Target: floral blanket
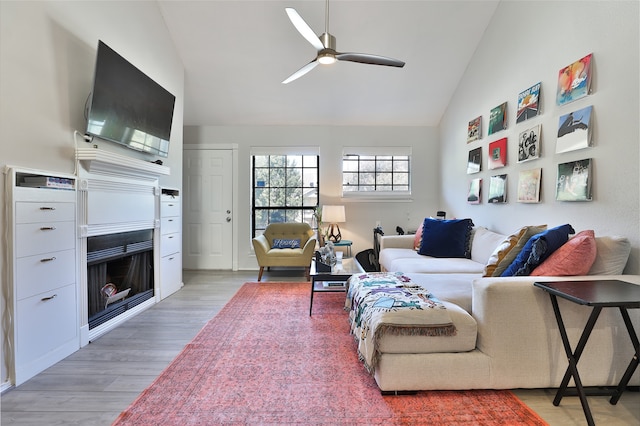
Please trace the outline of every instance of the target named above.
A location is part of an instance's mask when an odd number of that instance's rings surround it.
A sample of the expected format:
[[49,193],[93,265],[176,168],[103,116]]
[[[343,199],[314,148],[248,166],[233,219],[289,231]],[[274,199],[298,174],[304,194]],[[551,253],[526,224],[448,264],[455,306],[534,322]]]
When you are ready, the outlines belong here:
[[386,273],[365,273],[351,276],[347,282],[348,287],[345,308],[349,313],[351,331],[358,344],[359,356],[369,371],[373,372],[379,359],[378,342],[385,333],[400,335],[449,336],[455,335],[456,331],[446,307],[436,298],[421,286],[411,282],[411,279],[400,272]]

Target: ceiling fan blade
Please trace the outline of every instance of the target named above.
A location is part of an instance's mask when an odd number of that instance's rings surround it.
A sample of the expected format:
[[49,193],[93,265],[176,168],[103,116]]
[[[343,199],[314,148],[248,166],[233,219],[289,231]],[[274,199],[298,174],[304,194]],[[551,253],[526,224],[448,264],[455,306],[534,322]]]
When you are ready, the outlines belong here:
[[310,27],[303,19],[294,8],[285,8],[287,14],[289,18],[294,26],[298,31],[315,49],[319,51],[323,49],[324,47],[322,43],[318,37]]
[[397,67],[403,67],[405,64],[405,62],[395,59],[377,55],[358,53],[336,53],[336,59],[343,61],[348,61],[376,65],[381,65]]
[[304,66],[282,82],[282,84],[287,84],[301,77],[310,71],[318,65],[318,63],[317,59],[314,59],[314,60]]

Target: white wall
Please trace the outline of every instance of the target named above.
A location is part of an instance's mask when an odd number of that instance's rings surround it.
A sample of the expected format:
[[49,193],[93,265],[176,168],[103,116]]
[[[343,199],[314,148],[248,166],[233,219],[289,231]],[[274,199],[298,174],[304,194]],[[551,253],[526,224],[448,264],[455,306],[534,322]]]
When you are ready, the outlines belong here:
[[[161,185],[181,188],[182,172],[182,143],[184,84],[184,69],[171,40],[156,2],[117,1],[70,2],[66,1],[28,2],[1,1],[0,9],[0,167],[11,165],[67,173],[74,173],[74,130],[84,133],[86,123],[84,117],[85,102],[91,90],[97,43],[100,38],[176,96],[176,102],[169,158],[163,159],[172,171],[171,176],[162,178]],[[101,149],[120,152],[125,155],[152,161],[156,158],[120,147],[105,141],[97,143]],[[0,384],[7,380],[7,368],[3,351]],[[0,265],[3,287],[7,285],[6,264]],[[0,223],[4,223],[4,209],[0,209]],[[5,176],[0,174],[0,184],[4,188]],[[2,206],[6,204],[2,191]],[[1,304],[4,311],[5,304],[2,298]]]
[[[238,200],[238,212],[244,212],[235,216],[238,222],[238,269],[258,269],[251,245],[251,172],[250,151],[252,146],[320,146],[320,204],[344,204],[346,208],[347,222],[340,226],[343,238],[353,241],[352,251],[354,255],[359,251],[373,247],[373,228],[379,219],[385,232],[394,234],[396,226],[415,229],[425,214],[433,216],[438,208],[439,194],[437,129],[424,127],[353,127],[347,126],[325,127],[299,126],[246,126],[238,127],[216,126],[186,126],[184,136],[185,144],[238,144],[239,168],[234,174],[238,180],[239,193],[234,195]],[[342,151],[344,146],[412,146],[413,167],[412,171],[413,191],[412,202],[359,202],[341,198],[341,168]]]
[[[639,136],[639,3],[635,1],[594,1],[576,2],[502,1],[499,6],[449,106],[440,126],[442,173],[441,189],[442,203],[452,216],[472,218],[476,224],[507,233],[523,225],[545,223],[552,226],[570,223],[577,230],[594,229],[597,235],[625,235],[632,241],[632,254],[626,269],[627,273],[640,274],[640,265]],[[556,164],[584,158],[593,158],[593,202],[571,203],[555,201]],[[555,155],[556,134],[559,116],[592,104],[594,111],[594,146],[588,149]],[[594,75],[591,96],[559,107],[554,103],[558,70],[592,52]],[[522,204],[515,202],[518,171],[542,167],[541,203],[537,204]],[[517,94],[541,80],[542,84],[542,115],[515,125]],[[540,160],[516,164],[518,133],[538,123],[542,124],[542,152]],[[485,170],[489,142],[508,136],[508,164],[505,168],[489,171]],[[508,173],[508,203],[498,205],[486,203],[490,175]],[[490,109],[508,100],[508,129],[487,137]],[[469,178],[482,177],[484,194],[480,205],[468,205],[466,199]],[[466,175],[466,163],[469,150],[480,146],[483,150],[483,170],[480,174]],[[479,115],[483,116],[483,140],[466,144],[467,123]]]

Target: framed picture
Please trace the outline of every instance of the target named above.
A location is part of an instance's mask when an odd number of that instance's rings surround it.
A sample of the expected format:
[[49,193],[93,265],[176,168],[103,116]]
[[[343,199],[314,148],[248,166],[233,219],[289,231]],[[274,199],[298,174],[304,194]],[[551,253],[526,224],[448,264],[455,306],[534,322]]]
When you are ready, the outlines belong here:
[[518,94],[518,102],[516,123],[522,122],[539,114],[539,102],[541,83],[541,81],[522,92]]
[[507,102],[505,102],[500,105],[494,108],[490,112],[490,120],[489,125],[488,136],[499,131],[507,129]]
[[556,147],[556,153],[562,153],[590,147],[592,138],[591,125],[591,118],[593,109],[592,105],[559,117]]
[[469,181],[469,189],[467,197],[467,202],[470,204],[480,204],[481,195],[482,179],[480,178],[476,178]]
[[489,185],[488,202],[491,203],[506,203],[507,199],[507,176],[508,175],[504,174],[499,175],[491,176]]
[[482,121],[482,115],[468,122],[468,130],[467,143],[469,143],[482,138],[482,131],[481,127]]
[[540,188],[542,171],[541,167],[536,169],[526,170],[519,173],[517,197],[517,201],[521,203],[540,203]]
[[591,189],[592,173],[591,169],[592,159],[581,160],[558,164],[558,170],[556,186],[556,201],[592,201]]
[[489,152],[488,169],[490,170],[500,168],[506,166],[507,158],[507,138],[502,138],[489,144]]
[[470,151],[469,152],[468,157],[467,170],[467,174],[471,174],[480,172],[481,170],[482,151],[481,146]]
[[518,141],[518,163],[524,162],[539,158],[541,142],[540,143],[541,133],[541,124],[520,133]]
[[556,99],[557,105],[562,105],[587,96],[590,92],[592,68],[591,66],[592,58],[592,54],[590,54],[563,68],[559,72]]

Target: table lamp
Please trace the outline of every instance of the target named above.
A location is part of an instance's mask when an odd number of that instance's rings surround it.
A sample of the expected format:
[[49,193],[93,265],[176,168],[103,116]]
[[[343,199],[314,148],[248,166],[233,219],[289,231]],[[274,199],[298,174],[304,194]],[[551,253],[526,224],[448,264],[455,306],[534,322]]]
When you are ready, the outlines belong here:
[[337,223],[342,223],[346,222],[345,207],[342,205],[325,205],[322,209],[322,218],[325,223],[330,223],[328,239],[331,241],[338,243],[341,239],[340,229]]

